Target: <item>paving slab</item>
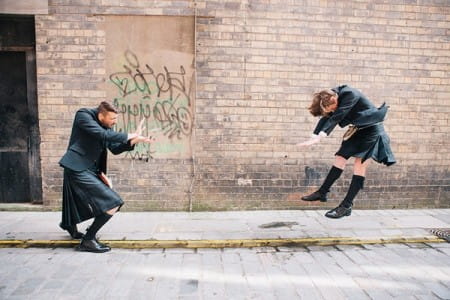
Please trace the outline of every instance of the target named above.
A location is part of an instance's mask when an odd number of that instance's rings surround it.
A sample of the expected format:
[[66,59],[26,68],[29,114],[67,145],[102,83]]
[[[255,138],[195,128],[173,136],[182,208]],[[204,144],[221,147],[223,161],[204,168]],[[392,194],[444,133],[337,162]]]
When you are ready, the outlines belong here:
[[[122,241],[184,241],[267,240],[284,239],[288,240],[311,239],[349,239],[354,241],[366,239],[379,240],[391,240],[412,239],[429,239],[431,243],[437,238],[429,232],[432,228],[450,228],[450,209],[414,209],[406,210],[356,210],[352,216],[339,219],[329,219],[324,216],[325,210],[278,210],[256,211],[200,212],[119,212],[102,228],[98,235],[101,240]],[[37,241],[66,241],[70,246],[71,240],[67,233],[58,227],[62,212],[34,211],[0,211],[0,242],[17,241],[22,243]],[[84,231],[93,221],[89,220],[78,225],[80,231]]]

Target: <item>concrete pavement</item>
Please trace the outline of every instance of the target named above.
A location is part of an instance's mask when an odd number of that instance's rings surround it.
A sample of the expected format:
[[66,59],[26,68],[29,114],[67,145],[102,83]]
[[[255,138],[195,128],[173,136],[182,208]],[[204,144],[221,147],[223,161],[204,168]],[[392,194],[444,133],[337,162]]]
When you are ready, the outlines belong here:
[[101,299],[192,300],[295,300],[299,299],[312,300],[359,300],[370,299],[379,300],[394,299],[429,300],[450,299],[450,243],[432,243],[428,244],[396,244],[322,247],[314,246],[307,247],[199,249],[114,249],[110,252],[101,254],[84,253],[65,248],[45,249],[32,248],[28,249],[12,248],[0,249],[0,299],[35,299],[50,300],[72,299],[95,300]]
[[[111,252],[100,254],[73,251],[78,242],[70,239],[67,233],[59,229],[60,212],[20,211],[1,211],[0,217],[0,299],[129,299],[226,300],[349,299],[450,299],[450,244],[430,233],[430,229],[450,229],[450,209],[414,210],[355,210],[351,217],[335,220],[324,217],[325,211],[253,211],[188,213],[182,212],[120,212],[100,231],[99,238],[114,247]],[[79,226],[82,231],[89,225],[89,221]]]
[[[350,216],[335,220],[324,217],[324,210],[247,211],[215,212],[119,212],[99,233],[99,238],[115,248],[213,248],[306,246],[317,245],[346,245],[400,243],[445,242],[431,233],[429,229],[450,229],[450,209],[370,210],[355,210]],[[78,242],[70,239],[67,233],[59,229],[60,212],[28,211],[0,211],[0,247],[74,247]],[[80,231],[84,231],[91,221],[87,221],[79,225]]]

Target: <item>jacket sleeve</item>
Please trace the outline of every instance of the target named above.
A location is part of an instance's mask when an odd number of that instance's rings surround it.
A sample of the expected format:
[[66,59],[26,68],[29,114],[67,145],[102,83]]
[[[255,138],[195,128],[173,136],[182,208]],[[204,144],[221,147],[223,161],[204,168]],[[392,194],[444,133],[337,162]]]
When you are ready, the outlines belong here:
[[320,131],[324,131],[328,136],[340,121],[341,122],[360,99],[358,95],[353,92],[349,90],[341,93],[338,98],[339,103],[338,107],[328,119],[324,122]]
[[324,130],[322,129],[325,123],[328,121],[329,117],[322,117],[318,122],[313,132],[313,133],[317,135],[322,131]]
[[87,111],[81,110],[77,112],[75,119],[76,126],[77,126],[83,131],[95,138],[101,140],[105,144],[111,142],[123,143],[127,143],[128,134],[124,133],[116,132],[112,130],[105,129],[95,120],[92,117]]
[[115,155],[119,154],[125,151],[130,151],[134,150],[135,146],[136,145],[130,145],[130,141],[129,141],[125,143],[108,143],[108,149]]

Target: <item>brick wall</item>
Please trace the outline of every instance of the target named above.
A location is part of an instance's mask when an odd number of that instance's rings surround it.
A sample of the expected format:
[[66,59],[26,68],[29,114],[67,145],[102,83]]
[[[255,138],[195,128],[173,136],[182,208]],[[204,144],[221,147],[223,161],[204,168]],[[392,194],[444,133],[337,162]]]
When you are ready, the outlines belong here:
[[309,149],[299,149],[294,144],[308,138],[317,121],[306,111],[313,91],[347,83],[361,90],[376,104],[388,103],[390,109],[385,126],[389,134],[398,163],[390,168],[370,163],[365,189],[358,195],[356,206],[362,208],[450,207],[449,172],[450,53],[448,35],[450,28],[450,8],[447,1],[270,1],[258,0],[232,1],[228,0],[188,1],[64,1],[49,1],[49,15],[36,15],[36,39],[39,113],[42,143],[41,148],[44,204],[49,207],[59,207],[61,199],[62,171],[57,162],[66,149],[74,114],[78,108],[94,106],[106,98],[105,36],[104,23],[108,15],[171,16],[189,16],[195,18],[196,56],[195,125],[190,144],[192,156],[187,158],[155,158],[147,160],[132,159],[123,155],[109,158],[110,173],[129,210],[174,210],[273,209],[318,208],[331,207],[343,198],[351,177],[351,162],[331,193],[332,202],[325,205],[299,202],[300,196],[314,190],[322,181],[333,161],[333,155],[339,146],[343,130],[338,127],[326,141]]

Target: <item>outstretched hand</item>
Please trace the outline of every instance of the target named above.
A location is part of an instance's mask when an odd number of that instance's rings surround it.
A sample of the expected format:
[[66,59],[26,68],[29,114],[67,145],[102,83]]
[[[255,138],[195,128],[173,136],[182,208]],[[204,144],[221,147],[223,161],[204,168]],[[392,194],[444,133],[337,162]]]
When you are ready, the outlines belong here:
[[299,143],[297,143],[297,146],[301,147],[305,147],[310,146],[314,144],[319,143],[321,138],[319,137],[321,136],[315,136],[311,137],[309,140]]
[[140,122],[135,132],[135,133],[137,136],[141,136],[143,131],[145,128],[144,123],[145,119],[143,118]]
[[320,134],[312,134],[310,139],[301,143],[299,143],[296,145],[300,147],[304,147],[311,146],[312,145],[320,142],[322,137],[327,137],[327,134],[324,132],[322,131],[318,133]]
[[[145,119],[142,119],[137,127],[135,132],[133,133],[128,133],[128,135],[127,140],[132,141],[138,137],[143,135],[142,134],[142,133],[145,128],[144,123]],[[136,143],[135,141],[132,145]]]
[[134,145],[138,143],[150,143],[152,142],[152,138],[150,136],[148,137],[140,135],[131,139],[130,142],[131,145]]
[[[133,145],[139,143],[151,143],[156,141],[160,138],[158,138],[161,132],[161,130],[160,128],[156,128],[149,131],[153,132],[157,132],[159,133],[155,135],[155,134],[147,136],[138,135],[134,137],[130,140],[130,144]],[[142,123],[141,121],[140,127],[143,129],[141,125],[142,125]]]

